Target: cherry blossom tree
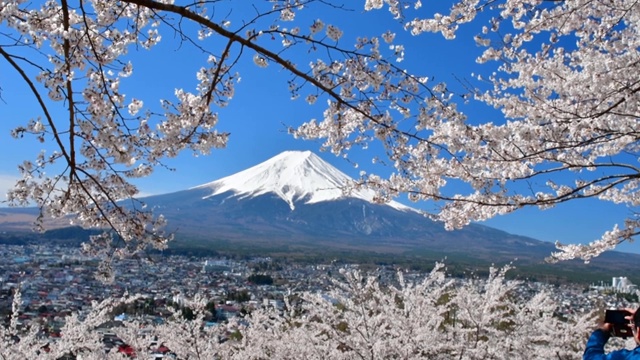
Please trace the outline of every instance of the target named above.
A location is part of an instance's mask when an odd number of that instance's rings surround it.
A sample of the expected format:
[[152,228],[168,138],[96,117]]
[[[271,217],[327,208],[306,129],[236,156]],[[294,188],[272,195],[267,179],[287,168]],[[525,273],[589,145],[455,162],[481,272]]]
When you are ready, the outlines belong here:
[[[592,325],[590,314],[578,314],[565,323],[553,315],[559,304],[550,298],[550,294],[541,292],[529,298],[519,298],[516,291],[523,284],[505,279],[507,268],[492,269],[489,278],[458,282],[444,276],[444,269],[441,263],[422,281],[408,281],[399,273],[397,286],[382,285],[376,277],[356,272],[343,272],[346,281],[337,283],[333,291],[327,294],[306,294],[304,318],[294,315],[276,330],[266,332],[249,328],[243,332],[248,334],[246,342],[247,350],[261,354],[275,352],[277,358],[293,358],[299,349],[308,349],[309,358],[362,359],[386,359],[391,358],[428,359],[576,359],[581,357],[584,335]],[[270,344],[277,339],[282,339],[289,346],[277,347]],[[259,337],[249,331],[260,331]],[[556,336],[559,332],[568,334],[565,336]]]
[[[189,321],[177,311],[162,324],[145,323],[138,319],[125,320],[121,326],[109,330],[132,348],[138,358],[149,358],[157,346],[163,345],[180,359],[266,359],[387,359],[391,358],[414,359],[581,359],[587,333],[595,326],[591,313],[575,312],[562,319],[555,315],[560,303],[544,290],[528,295],[525,284],[504,278],[508,268],[491,269],[489,277],[466,280],[446,278],[443,264],[438,265],[422,279],[406,279],[402,272],[398,273],[393,285],[379,280],[377,275],[345,269],[327,292],[306,292],[290,298],[284,311],[272,307],[255,309],[246,316],[213,326],[204,326],[207,298],[200,295],[181,304],[192,309],[195,316]],[[110,299],[95,304],[89,312],[68,317],[57,341],[37,335],[39,328],[36,323],[25,329],[0,327],[1,355],[7,359],[30,358],[57,359],[66,354],[81,355],[83,359],[123,358],[115,347],[105,354],[97,329],[109,316],[117,304],[135,301],[139,296],[129,296],[122,299]],[[13,319],[17,319],[17,304]]]
[[[294,132],[300,137],[325,140],[324,146],[339,154],[347,152],[356,144],[382,143],[386,150],[385,163],[393,167],[393,174],[384,178],[374,174],[363,174],[361,184],[377,189],[383,201],[404,193],[413,201],[435,201],[439,206],[428,215],[443,222],[451,229],[527,207],[546,209],[575,199],[594,198],[628,207],[630,215],[623,224],[616,225],[600,239],[585,245],[557,245],[559,251],[551,259],[592,258],[624,241],[630,241],[638,234],[640,221],[635,210],[640,203],[638,158],[640,103],[640,38],[639,34],[640,6],[636,1],[617,0],[613,1],[471,0],[454,1],[448,14],[435,13],[428,9],[432,4],[413,1],[366,0],[365,10],[388,9],[392,16],[404,23],[404,29],[417,37],[427,33],[439,33],[447,39],[454,39],[460,27],[477,25],[476,43],[485,50],[476,60],[487,67],[486,75],[476,75],[477,81],[464,82],[467,91],[453,94],[444,83],[427,85],[425,79],[404,78],[397,84],[382,76],[350,76],[346,73],[339,74],[342,94],[347,88],[347,98],[359,101],[356,109],[332,98],[322,119],[307,123]],[[501,111],[499,116],[467,115],[460,110],[466,101],[478,102]],[[466,184],[453,192],[448,185],[453,182]]]

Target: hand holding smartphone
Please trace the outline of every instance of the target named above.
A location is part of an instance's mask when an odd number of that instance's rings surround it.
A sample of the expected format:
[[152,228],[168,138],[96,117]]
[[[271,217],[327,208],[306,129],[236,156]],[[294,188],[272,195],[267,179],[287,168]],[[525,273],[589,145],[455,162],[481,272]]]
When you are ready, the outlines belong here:
[[611,324],[611,332],[612,336],[617,337],[629,337],[633,336],[631,320],[627,318],[633,314],[626,310],[611,310],[607,309],[605,312],[605,317],[604,322]]

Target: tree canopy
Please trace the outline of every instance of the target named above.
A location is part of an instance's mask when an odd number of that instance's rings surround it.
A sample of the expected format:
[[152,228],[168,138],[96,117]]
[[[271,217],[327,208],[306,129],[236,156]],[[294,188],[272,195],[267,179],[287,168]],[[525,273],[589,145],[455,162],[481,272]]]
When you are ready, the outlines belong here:
[[[417,1],[367,0],[358,4],[366,11],[385,9],[399,22],[398,29],[380,29],[378,37],[359,37],[353,45],[340,40],[344,32],[327,19],[298,24],[296,16],[316,4],[339,12],[346,4],[331,0],[276,0],[250,3],[253,9],[241,23],[230,23],[228,13],[216,12],[221,0],[177,4],[167,0],[54,0],[35,2],[8,0],[0,4],[0,56],[22,78],[42,113],[13,130],[15,138],[30,135],[57,148],[54,153],[44,153],[19,165],[23,175],[7,198],[13,204],[35,204],[42,208],[41,219],[73,215],[73,222],[85,227],[107,228],[115,230],[93,238],[86,250],[109,257],[135,252],[148,246],[164,248],[171,236],[163,233],[164,218],[145,208],[131,179],[148,176],[166,159],[185,151],[203,155],[226,145],[230,134],[217,131],[218,109],[230,104],[240,77],[235,65],[244,57],[251,57],[257,67],[275,67],[282,72],[292,96],[327,103],[323,113],[290,131],[294,137],[323,140],[323,149],[345,156],[354,148],[382,144],[386,155],[378,159],[394,169],[389,177],[363,173],[355,187],[366,186],[377,190],[381,202],[406,193],[412,201],[432,201],[438,206],[428,215],[454,228],[526,207],[547,208],[580,198],[595,198],[630,207],[629,218],[589,245],[559,245],[555,259],[590,258],[637,235],[640,221],[634,211],[640,202],[638,161],[640,70],[640,4],[631,0],[468,0],[452,1],[449,13],[439,14]],[[453,92],[442,82],[432,81],[426,68],[424,74],[411,74],[399,66],[406,52],[417,51],[396,42],[396,31],[407,31],[416,36],[435,32],[451,40],[465,23],[478,24],[477,44],[485,49],[476,62],[496,64],[495,70],[464,83],[465,92]],[[158,109],[121,90],[121,82],[135,75],[135,65],[128,53],[132,48],[154,49],[165,32],[174,36],[172,41],[198,48],[209,56],[197,73],[195,90],[175,89],[175,99],[162,99]],[[480,102],[501,112],[497,117],[470,116],[459,109],[467,102]],[[64,107],[65,117],[53,116],[52,106]],[[449,185],[454,182],[465,185],[453,193]]]

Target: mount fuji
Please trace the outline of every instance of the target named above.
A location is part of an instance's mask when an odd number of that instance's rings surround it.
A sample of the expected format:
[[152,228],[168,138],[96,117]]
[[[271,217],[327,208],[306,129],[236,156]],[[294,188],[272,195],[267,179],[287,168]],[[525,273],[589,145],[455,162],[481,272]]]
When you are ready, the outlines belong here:
[[[286,202],[293,212],[297,202],[308,204],[339,200],[346,198],[342,190],[354,180],[310,151],[286,151],[276,156],[255,166],[227,177],[205,184],[198,186],[192,189],[211,189],[213,193],[205,198],[229,192],[233,193],[232,197],[251,198],[266,194],[274,194]],[[359,190],[349,194],[349,197],[373,203],[374,195],[373,191]],[[402,210],[410,210],[410,208],[399,203],[393,201],[386,204],[395,209]]]
[[155,212],[163,214],[169,222],[169,231],[175,231],[177,241],[224,244],[228,247],[297,249],[305,251],[312,249],[367,250],[399,254],[420,251],[436,251],[441,254],[463,253],[487,259],[503,255],[510,259],[535,255],[540,260],[554,249],[552,244],[508,233],[488,227],[474,224],[458,231],[446,231],[442,224],[429,220],[416,210],[395,201],[381,204],[374,201],[374,192],[366,189],[345,194],[342,189],[352,182],[351,178],[310,151],[286,151],[255,166],[223,178],[178,192],[147,197],[142,200]]

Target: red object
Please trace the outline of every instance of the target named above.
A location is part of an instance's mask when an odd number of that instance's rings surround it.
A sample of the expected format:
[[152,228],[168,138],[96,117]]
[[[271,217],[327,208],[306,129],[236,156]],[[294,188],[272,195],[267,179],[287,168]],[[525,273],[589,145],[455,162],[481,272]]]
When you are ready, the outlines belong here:
[[135,352],[133,348],[129,345],[125,344],[124,345],[120,345],[118,348],[118,352],[126,355],[129,357],[135,357]]

